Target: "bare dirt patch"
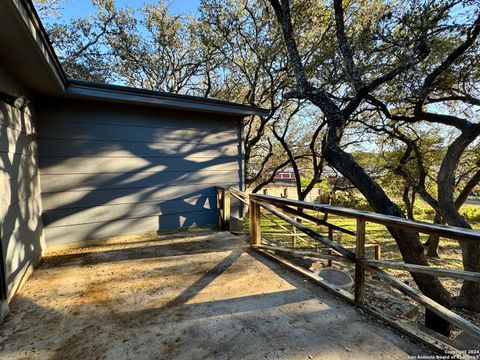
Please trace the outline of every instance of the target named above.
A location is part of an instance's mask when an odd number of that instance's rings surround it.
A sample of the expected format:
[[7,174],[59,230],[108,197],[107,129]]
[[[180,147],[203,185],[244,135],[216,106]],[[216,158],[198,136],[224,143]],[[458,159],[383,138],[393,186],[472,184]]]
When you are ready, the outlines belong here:
[[0,359],[202,359],[219,358],[242,359],[368,359],[377,358],[406,359],[408,355],[428,355],[427,350],[361,313],[312,284],[257,254],[251,253],[245,241],[229,233],[212,233],[197,235],[190,234],[167,238],[140,239],[104,246],[59,251],[49,254],[10,305],[11,311],[0,331]]

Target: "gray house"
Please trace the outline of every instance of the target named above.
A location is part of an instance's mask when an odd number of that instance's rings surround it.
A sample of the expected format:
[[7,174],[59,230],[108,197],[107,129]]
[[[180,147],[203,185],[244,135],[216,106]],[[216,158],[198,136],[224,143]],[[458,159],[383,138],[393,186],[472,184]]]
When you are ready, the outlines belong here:
[[66,78],[31,3],[24,0],[0,0],[0,236],[1,242],[0,293],[3,309],[30,273],[47,247],[67,243],[77,246],[93,239],[215,223],[216,219],[215,185],[229,185],[243,189],[242,118],[249,115],[265,115],[265,110],[222,101],[70,80]]

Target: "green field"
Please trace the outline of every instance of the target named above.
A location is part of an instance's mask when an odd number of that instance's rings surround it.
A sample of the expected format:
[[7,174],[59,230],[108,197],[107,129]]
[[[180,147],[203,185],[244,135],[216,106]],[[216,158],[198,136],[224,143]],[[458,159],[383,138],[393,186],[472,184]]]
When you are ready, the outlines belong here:
[[[275,221],[267,219],[263,215],[261,221],[262,237],[278,244],[283,247],[292,248],[295,240],[295,246],[297,248],[321,249],[326,247],[315,240],[303,234],[297,230],[295,239],[293,235],[291,235],[293,227],[272,214],[262,210],[262,212]],[[389,233],[385,226],[367,222],[366,229],[366,236],[367,244],[378,242],[381,246],[381,259],[386,260],[403,261],[399,250],[395,242]],[[429,258],[429,261],[432,266],[454,269],[463,269],[462,263],[461,252],[458,241],[442,238],[440,238],[439,258]],[[356,227],[356,220],[348,218],[329,215],[328,222],[348,230],[355,231]],[[346,248],[354,249],[355,245],[355,237],[335,230],[332,238]],[[328,235],[328,229],[324,226],[317,226],[309,222],[302,222],[309,227],[326,236]],[[455,280],[444,279],[442,282],[454,292],[459,289],[460,283]],[[418,216],[417,221],[433,222],[433,214],[422,212],[422,216]],[[409,277],[408,273],[400,271],[391,270],[390,272],[400,277]],[[374,247],[367,247],[366,252],[367,257],[374,258]],[[468,210],[472,213],[480,212],[480,206],[476,206],[468,205]],[[476,221],[470,221],[474,229],[480,230],[480,222]],[[323,219],[323,214],[310,211],[309,214]],[[428,239],[428,234],[420,234],[422,243]],[[248,227],[248,218],[244,224]]]

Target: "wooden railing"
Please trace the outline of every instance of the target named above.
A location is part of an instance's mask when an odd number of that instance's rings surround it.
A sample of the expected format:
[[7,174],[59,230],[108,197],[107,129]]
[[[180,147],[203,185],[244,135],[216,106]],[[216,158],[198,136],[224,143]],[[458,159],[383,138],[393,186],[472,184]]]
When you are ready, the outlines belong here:
[[[366,211],[257,194],[247,194],[231,188],[218,188],[219,226],[228,231],[228,222],[229,210],[224,207],[229,206],[230,200],[225,198],[232,196],[249,207],[249,223],[250,245],[257,251],[276,260],[308,277],[338,295],[388,322],[398,329],[444,351],[456,351],[451,346],[441,341],[393,319],[375,307],[366,304],[365,295],[365,273],[369,272],[431,311],[480,340],[480,328],[469,321],[381,269],[403,270],[413,273],[427,274],[436,277],[444,277],[476,282],[480,282],[480,273],[419,265],[393,261],[380,260],[380,245],[376,241],[375,259],[366,259],[366,222],[380,224],[387,227],[428,234],[433,234],[462,242],[467,241],[480,242],[480,232],[466,229],[415,221]],[[344,290],[340,290],[323,281],[319,276],[282,258],[278,253],[290,253],[297,256],[305,256],[329,260],[330,266],[332,261],[336,261],[354,263],[355,269],[354,296]],[[267,245],[262,242],[261,217],[267,215],[271,219],[279,219],[325,247],[328,252],[311,251],[286,247]],[[309,213],[305,210],[313,210],[317,213],[339,215],[356,221],[356,232],[350,231]],[[333,231],[344,233],[355,237],[355,247],[354,252],[333,239]],[[306,222],[327,227],[327,236],[307,226]],[[290,230],[278,222],[286,231]]]

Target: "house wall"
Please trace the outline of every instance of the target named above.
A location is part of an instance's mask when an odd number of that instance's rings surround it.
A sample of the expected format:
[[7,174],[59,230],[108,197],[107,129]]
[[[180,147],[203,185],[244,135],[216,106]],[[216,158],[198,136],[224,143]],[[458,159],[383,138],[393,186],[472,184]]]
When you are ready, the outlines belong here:
[[[35,123],[35,119],[30,106],[20,111],[0,100],[0,235],[2,256],[8,294],[9,299],[13,296],[22,282],[29,274],[40,258],[43,245],[43,231],[41,217],[41,201]],[[0,69],[0,90],[10,94],[23,94],[23,90],[13,79],[8,77],[4,71]]]
[[215,224],[216,220],[216,198],[215,185],[243,186],[240,119],[203,113],[83,100],[65,100],[44,98],[38,100],[39,138],[39,153],[42,182],[43,216],[47,245],[52,245],[156,230],[160,231],[195,225]]

